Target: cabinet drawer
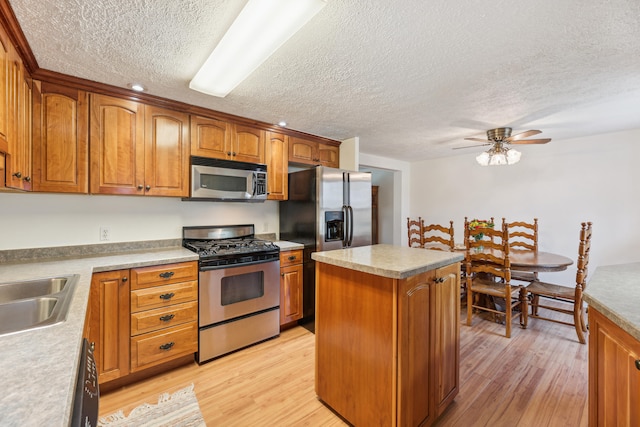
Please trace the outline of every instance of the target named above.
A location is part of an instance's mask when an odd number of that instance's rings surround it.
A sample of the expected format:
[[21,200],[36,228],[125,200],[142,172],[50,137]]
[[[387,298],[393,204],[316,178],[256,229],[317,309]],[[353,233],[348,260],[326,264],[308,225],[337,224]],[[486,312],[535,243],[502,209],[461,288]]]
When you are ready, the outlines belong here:
[[135,336],[144,333],[151,332],[178,325],[185,323],[197,321],[198,309],[198,303],[195,301],[186,303],[173,305],[169,307],[138,312],[131,315],[131,336]]
[[280,254],[280,267],[285,267],[290,265],[299,264],[303,262],[303,250],[294,250],[282,252]]
[[171,264],[137,268],[131,269],[131,289],[141,289],[164,284],[168,284],[192,280],[197,280],[198,270],[197,261]]
[[175,304],[193,301],[197,301],[198,284],[197,280],[170,285],[158,286],[150,288],[140,289],[131,291],[131,313],[135,313],[144,310],[171,306]]
[[197,335],[197,321],[156,332],[141,335],[131,338],[131,371],[133,372],[150,366],[159,364],[172,359],[196,352],[198,348]]

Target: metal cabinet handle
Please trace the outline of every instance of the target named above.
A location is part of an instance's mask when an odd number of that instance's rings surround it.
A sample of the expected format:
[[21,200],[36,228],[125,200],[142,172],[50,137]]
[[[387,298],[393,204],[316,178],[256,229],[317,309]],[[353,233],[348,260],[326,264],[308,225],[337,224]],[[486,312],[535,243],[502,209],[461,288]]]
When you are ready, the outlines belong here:
[[163,294],[158,297],[161,299],[166,300],[170,300],[175,294],[171,292],[172,293]]
[[122,282],[127,282],[128,281],[128,277],[123,277],[122,280]]
[[284,277],[286,275],[283,273],[281,273],[281,277]]
[[148,191],[149,191],[151,187],[148,185],[147,184],[145,188],[147,192]]
[[160,277],[163,278],[171,278],[175,273],[171,271],[167,271],[169,272],[164,272],[159,274]]
[[434,278],[434,282],[437,283],[443,283],[445,279],[441,277],[439,278]]
[[289,261],[292,261],[296,259],[296,256],[294,255],[290,256],[288,258]]
[[31,181],[31,178],[28,176],[24,178],[24,181],[29,182]]
[[21,172],[16,172],[12,175],[15,177],[19,179],[22,177],[22,176]]
[[640,370],[640,359],[636,360],[635,361],[635,365],[638,370]]
[[227,153],[228,156],[231,156],[231,152],[229,150]]
[[143,188],[143,184],[142,186],[141,184],[137,186],[138,191],[139,190],[142,190]]
[[166,343],[159,346],[159,349],[162,350],[166,351],[171,349],[175,344],[174,342],[168,342],[170,343]]
[[173,319],[176,316],[173,314],[170,314],[162,316],[158,319],[164,322],[167,322]]

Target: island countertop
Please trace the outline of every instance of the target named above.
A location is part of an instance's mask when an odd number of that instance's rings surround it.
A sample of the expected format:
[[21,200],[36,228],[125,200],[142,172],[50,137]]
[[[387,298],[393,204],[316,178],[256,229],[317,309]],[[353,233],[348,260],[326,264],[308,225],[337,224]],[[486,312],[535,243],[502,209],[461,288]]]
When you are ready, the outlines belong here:
[[414,275],[458,262],[464,259],[463,253],[442,251],[383,244],[367,246],[312,253],[311,257],[316,261],[384,277],[396,279],[405,279]]
[[597,267],[584,292],[584,298],[586,302],[640,342],[640,263],[623,264]]

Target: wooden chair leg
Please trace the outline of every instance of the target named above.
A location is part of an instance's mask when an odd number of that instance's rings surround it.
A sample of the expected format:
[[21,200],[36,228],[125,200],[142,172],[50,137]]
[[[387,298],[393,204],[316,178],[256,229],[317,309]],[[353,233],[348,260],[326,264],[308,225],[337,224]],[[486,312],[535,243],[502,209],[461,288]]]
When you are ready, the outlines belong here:
[[533,317],[537,316],[538,314],[539,295],[535,294],[532,294],[532,298],[531,303],[532,304],[531,309],[531,313]]
[[512,314],[513,310],[511,306],[511,298],[509,297],[505,299],[505,311],[506,319],[505,317],[506,325],[506,337],[510,339],[511,333],[511,328]]
[[574,306],[574,324],[578,338],[581,344],[585,344],[587,342],[586,341],[583,330],[583,323],[581,311],[580,307],[576,303]]
[[519,296],[520,304],[520,321],[522,329],[526,329],[528,325],[528,298],[526,288],[522,287],[520,290]]
[[470,286],[467,286],[467,323],[466,321],[467,326],[471,326],[472,322],[473,308],[473,293],[470,288]]

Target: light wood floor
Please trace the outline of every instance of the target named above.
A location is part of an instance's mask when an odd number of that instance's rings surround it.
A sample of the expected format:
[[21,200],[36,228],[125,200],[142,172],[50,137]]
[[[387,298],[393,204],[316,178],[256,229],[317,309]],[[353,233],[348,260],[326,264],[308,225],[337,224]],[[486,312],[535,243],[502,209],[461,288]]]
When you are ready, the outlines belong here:
[[[571,327],[530,318],[528,330],[520,330],[515,319],[511,340],[504,337],[504,326],[476,316],[472,327],[461,325],[461,346],[460,393],[438,422],[437,426],[587,426],[587,408],[588,380],[587,345],[580,345]],[[279,337],[200,366],[194,363],[101,396],[100,409],[101,417],[122,408],[126,414],[141,403],[156,403],[158,395],[177,390],[193,383],[203,416],[208,426],[344,426],[344,422],[316,398],[314,390],[314,335],[301,326],[282,332]]]

